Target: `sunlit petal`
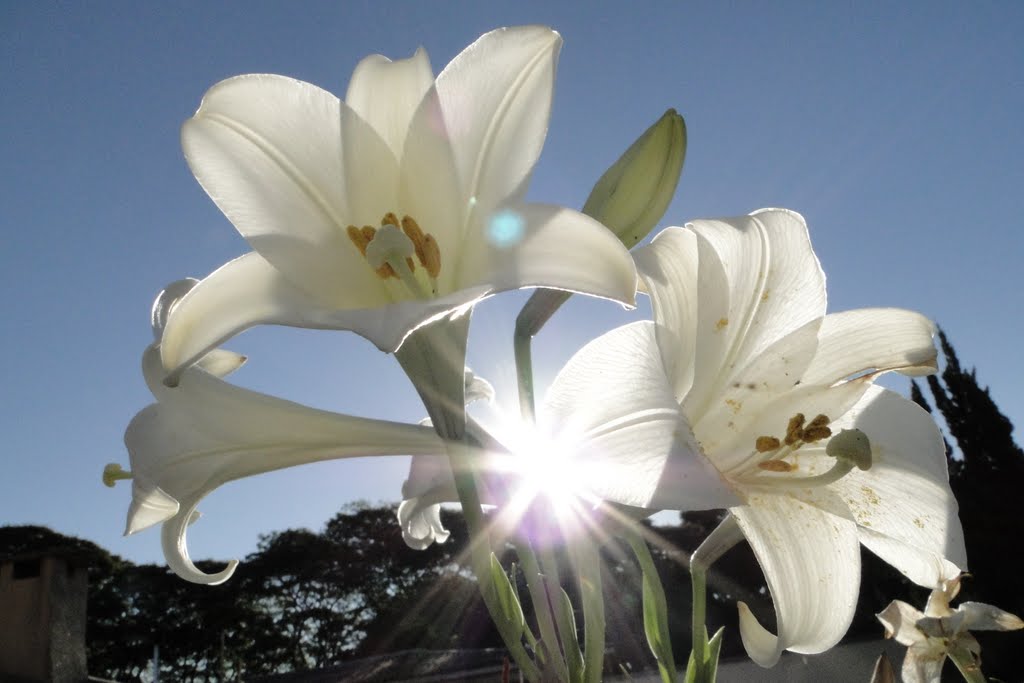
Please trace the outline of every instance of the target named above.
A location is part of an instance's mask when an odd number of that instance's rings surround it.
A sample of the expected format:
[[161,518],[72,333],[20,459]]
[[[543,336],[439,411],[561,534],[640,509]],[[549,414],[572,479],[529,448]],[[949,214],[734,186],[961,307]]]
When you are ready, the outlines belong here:
[[740,629],[744,645],[752,659],[763,667],[773,666],[784,649],[807,654],[822,652],[834,646],[846,632],[852,620],[857,601],[860,577],[860,550],[854,523],[780,496],[763,496],[751,499],[750,505],[731,509],[755,553],[769,586],[777,616],[778,636],[773,638],[746,609],[740,610]]
[[828,384],[869,371],[895,370],[909,375],[930,374],[936,371],[936,349],[933,341],[934,324],[922,314],[902,309],[860,309],[832,314],[825,317],[819,334],[819,350],[802,378],[805,383]]
[[554,31],[544,26],[522,26],[495,30],[485,34],[452,60],[437,78],[437,92],[462,185],[464,203],[473,200],[482,212],[489,213],[499,202],[520,198],[539,155],[546,135],[553,91],[554,74],[562,38]]
[[354,70],[345,97],[345,103],[374,129],[387,144],[396,159],[400,158],[412,117],[426,93],[433,86],[434,78],[427,52],[421,47],[410,58],[393,61],[381,55],[371,55],[361,60]]
[[459,278],[464,286],[479,286],[490,281],[494,291],[541,285],[615,300],[632,307],[635,299],[637,277],[634,263],[629,253],[612,233],[592,219],[574,210],[540,204],[529,204],[500,211],[490,217],[490,228],[466,236],[465,252],[473,258],[464,258],[460,266]]
[[667,382],[656,343],[653,323],[641,322],[617,328],[595,340],[576,353],[552,384],[539,411],[539,426],[562,442],[576,445],[575,466],[588,489],[603,499],[638,507],[688,509],[724,508],[740,502],[711,464],[707,461],[678,410],[678,405]]

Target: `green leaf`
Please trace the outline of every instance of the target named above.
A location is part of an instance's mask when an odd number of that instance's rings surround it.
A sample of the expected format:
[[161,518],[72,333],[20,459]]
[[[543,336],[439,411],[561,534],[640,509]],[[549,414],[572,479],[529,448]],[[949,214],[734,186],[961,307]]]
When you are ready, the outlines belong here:
[[567,593],[554,581],[546,580],[549,595],[555,597],[555,619],[571,682],[576,683],[582,683],[584,671],[584,660],[580,649],[576,626],[573,606]]
[[504,570],[498,561],[493,551],[490,555],[490,564],[492,583],[494,587],[501,615],[512,628],[517,638],[521,637],[525,628],[525,618],[517,594]]

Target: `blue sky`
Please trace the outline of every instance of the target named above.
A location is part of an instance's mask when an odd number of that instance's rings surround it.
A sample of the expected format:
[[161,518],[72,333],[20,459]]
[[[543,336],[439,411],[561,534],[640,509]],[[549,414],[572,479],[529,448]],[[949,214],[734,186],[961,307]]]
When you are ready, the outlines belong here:
[[[564,35],[551,128],[530,192],[538,200],[579,207],[602,170],[667,107],[675,107],[687,118],[690,146],[682,181],[664,225],[782,205],[803,212],[828,279],[831,310],[894,305],[921,310],[946,328],[958,350],[1015,424],[1024,424],[1021,293],[1024,77],[1024,6],[1016,3],[555,3],[550,2],[484,3],[0,3],[0,214],[4,223],[0,251],[0,377],[0,425],[5,436],[0,474],[0,523],[34,523],[81,536],[138,562],[161,559],[157,531],[121,538],[130,488],[104,489],[99,474],[107,461],[127,462],[121,435],[131,416],[150,401],[139,371],[139,356],[150,339],[148,312],[153,297],[166,283],[187,275],[203,276],[247,247],[194,180],[182,158],[177,131],[208,87],[228,76],[253,72],[285,73],[341,94],[358,59],[375,51],[397,59],[426,46],[436,72],[463,47],[492,27],[525,23],[550,24]],[[250,387],[342,412],[415,421],[424,413],[394,361],[353,335],[272,328],[247,332],[229,345],[252,358],[235,380]],[[195,557],[240,557],[253,550],[259,534],[292,526],[318,528],[348,500],[397,500],[408,461],[392,458],[319,464],[228,485],[207,499],[189,540]],[[573,300],[536,340],[541,383],[584,342],[606,328],[642,317],[605,302]],[[511,323],[525,296],[510,293],[484,303],[475,318],[469,361],[503,391],[511,389]]]

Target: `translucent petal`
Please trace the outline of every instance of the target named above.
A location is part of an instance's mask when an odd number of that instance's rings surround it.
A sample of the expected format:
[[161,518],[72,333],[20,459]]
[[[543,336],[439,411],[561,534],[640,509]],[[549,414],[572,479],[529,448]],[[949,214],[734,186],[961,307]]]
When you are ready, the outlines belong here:
[[381,280],[370,271],[365,287],[347,289],[340,308],[326,307],[289,282],[257,253],[252,252],[226,264],[206,278],[175,306],[165,330],[161,350],[165,367],[173,380],[174,375],[235,334],[258,324],[276,324],[319,329],[341,329],[353,331],[364,336],[385,352],[395,351],[409,333],[424,323],[471,304],[487,293],[487,287],[467,288],[443,298],[405,301],[391,304],[386,292],[377,285]]
[[824,275],[812,250],[804,221],[797,213],[769,208],[744,217],[693,222],[686,226],[698,235],[700,268],[698,288],[701,305],[707,300],[716,314],[722,310],[722,294],[714,291],[720,287],[723,275],[728,287],[727,310],[716,318],[703,314],[699,317],[697,368],[693,387],[684,407],[691,419],[698,420],[710,401],[734,380],[734,375],[765,349],[791,332],[825,315]]
[[949,486],[947,464],[942,436],[931,417],[912,401],[879,387],[871,387],[850,413],[837,423],[836,428],[852,426],[864,431],[871,440],[873,464],[869,471],[854,470],[830,487],[848,504],[854,519],[862,528],[861,540],[867,547],[921,586],[935,587],[943,580],[966,569],[966,554],[962,529],[958,516],[958,506]]
[[936,350],[933,342],[934,324],[924,316],[912,311],[891,308],[856,309],[825,316],[819,335],[819,349],[803,378],[804,382],[815,384],[829,384],[870,371],[897,370],[907,375],[930,374],[936,370]]
[[162,369],[157,348],[151,346],[143,356],[143,372],[158,401],[139,413],[126,430],[125,439],[134,476],[133,502],[126,529],[131,533],[160,522],[172,522],[173,533],[165,529],[165,543],[185,574],[192,573],[184,546],[184,529],[197,503],[217,486],[235,479],[292,466],[329,459],[370,455],[439,453],[445,450],[434,432],[428,428],[348,416],[315,409],[236,387],[194,367],[184,371],[179,386],[170,389],[161,384]]
[[634,258],[641,280],[651,298],[654,319],[657,323],[657,338],[666,372],[675,396],[681,401],[689,392],[693,382],[696,363],[698,319],[702,311],[713,315],[713,309],[720,308],[723,315],[728,305],[728,290],[724,286],[713,292],[724,298],[716,299],[699,299],[697,286],[699,269],[697,238],[692,231],[680,228],[667,228],[656,236],[650,245],[633,250]]
[[[310,84],[281,76],[249,75],[225,80],[208,90],[198,111],[182,127],[182,145],[188,162],[198,181],[244,237],[291,281],[315,296],[328,296],[350,284],[347,274],[356,268],[362,257],[348,241],[343,229],[350,223],[343,158],[342,122],[347,108],[332,94]],[[367,125],[363,135],[380,138]]]
[[421,46],[411,58],[393,61],[381,55],[371,55],[361,60],[353,71],[344,102],[364,120],[372,126],[377,133],[388,145],[396,159],[400,158],[402,150],[412,117],[427,91],[432,87],[434,78],[427,52]]
[[538,415],[540,428],[556,437],[556,442],[574,450],[573,464],[584,487],[602,499],[638,507],[689,510],[727,507],[741,502],[703,455],[682,417],[662,367],[653,324],[641,322],[617,328],[586,345],[566,365],[553,382]]
[[490,213],[497,204],[511,198],[519,199],[542,148],[548,125],[557,57],[562,41],[557,33],[544,26],[523,26],[496,30],[485,34],[455,57],[438,76],[436,86],[444,121],[455,155],[455,161],[462,184],[464,203],[475,198],[475,204],[484,213]]
[[748,505],[731,509],[756,556],[768,583],[777,616],[778,636],[774,636],[761,626],[745,606],[740,608],[740,630],[744,645],[752,659],[762,666],[769,667],[776,663],[782,650],[811,654],[825,651],[835,645],[847,631],[854,615],[860,583],[860,553],[855,524],[783,496],[751,495]]
[[588,294],[618,301],[631,307],[634,303],[637,279],[634,263],[629,253],[612,233],[592,219],[570,209],[540,204],[528,204],[502,210],[492,216],[488,228],[467,235],[458,280],[460,287],[489,286],[493,292],[533,286],[543,286]]

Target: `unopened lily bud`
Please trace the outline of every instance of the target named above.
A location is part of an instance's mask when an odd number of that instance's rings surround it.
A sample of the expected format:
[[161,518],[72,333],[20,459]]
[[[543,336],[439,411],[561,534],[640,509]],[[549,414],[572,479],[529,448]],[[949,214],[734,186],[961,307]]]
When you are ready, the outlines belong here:
[[669,109],[658,121],[645,131],[601,177],[595,185],[582,210],[586,214],[600,221],[615,233],[627,248],[631,248],[646,236],[661,219],[674,195],[684,161],[687,143],[685,121],[674,109]]

